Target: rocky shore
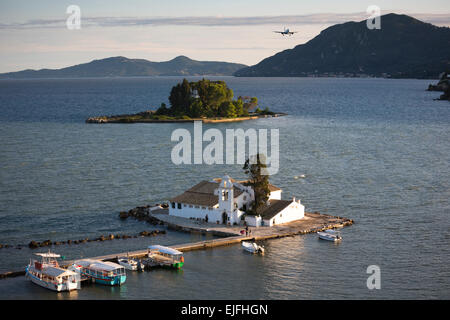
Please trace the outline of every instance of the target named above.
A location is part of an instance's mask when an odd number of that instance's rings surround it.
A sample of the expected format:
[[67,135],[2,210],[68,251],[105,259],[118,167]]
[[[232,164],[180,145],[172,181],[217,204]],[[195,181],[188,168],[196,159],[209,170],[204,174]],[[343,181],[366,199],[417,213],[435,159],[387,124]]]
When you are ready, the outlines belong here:
[[428,87],[427,91],[439,91],[444,93],[437,99],[435,100],[449,100],[450,102],[450,79],[448,76],[447,72],[444,72],[440,74],[438,83],[436,85],[430,84]]
[[280,112],[271,114],[252,114],[248,116],[232,118],[221,117],[211,118],[192,118],[186,117],[178,119],[172,118],[161,118],[159,119],[145,116],[149,111],[136,114],[115,115],[111,116],[107,116],[91,117],[85,120],[86,123],[95,123],[99,124],[108,123],[178,123],[184,123],[188,122],[201,121],[205,123],[237,122],[242,121],[260,119],[258,118],[278,117],[288,115]]
[[148,205],[144,206],[139,206],[129,210],[130,211],[121,211],[119,214],[119,218],[122,219],[126,219],[130,217],[136,219],[140,221],[145,221],[153,225],[161,225],[164,223],[159,220],[153,217],[150,213],[152,211],[164,209],[165,209],[169,208],[167,204],[157,204],[153,206]]

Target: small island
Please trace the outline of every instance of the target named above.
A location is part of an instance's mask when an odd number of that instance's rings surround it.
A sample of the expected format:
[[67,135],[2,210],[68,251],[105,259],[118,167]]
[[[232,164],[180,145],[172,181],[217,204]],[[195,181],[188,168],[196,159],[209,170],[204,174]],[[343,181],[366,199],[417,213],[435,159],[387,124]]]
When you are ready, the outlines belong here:
[[183,81],[172,88],[169,98],[170,108],[164,103],[156,110],[151,110],[140,112],[136,114],[128,114],[107,116],[93,117],[87,119],[86,123],[132,123],[173,122],[192,122],[198,120],[205,122],[226,122],[250,120],[265,117],[275,117],[286,115],[285,113],[275,113],[266,108],[262,110],[258,107],[258,99],[255,97],[244,97],[240,96],[237,100],[233,100],[233,92],[224,81],[212,81],[207,79],[203,79],[196,82],[189,82],[186,78]]

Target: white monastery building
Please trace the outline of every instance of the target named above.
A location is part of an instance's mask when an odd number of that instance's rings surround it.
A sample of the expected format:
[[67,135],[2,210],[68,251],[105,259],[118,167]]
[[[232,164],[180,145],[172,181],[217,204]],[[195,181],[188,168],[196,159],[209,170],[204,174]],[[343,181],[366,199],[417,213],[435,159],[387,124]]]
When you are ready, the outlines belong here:
[[227,175],[220,179],[214,179],[210,181],[202,181],[186,191],[182,194],[170,199],[169,210],[169,215],[177,216],[187,218],[195,218],[206,219],[209,223],[225,224],[230,225],[241,224],[244,220],[248,226],[258,227],[263,226],[270,226],[285,223],[304,218],[304,207],[299,200],[281,200],[281,189],[269,184],[270,193],[267,205],[258,216],[248,215],[244,215],[246,211],[254,200],[254,193],[252,187],[248,185],[248,181],[235,181]]

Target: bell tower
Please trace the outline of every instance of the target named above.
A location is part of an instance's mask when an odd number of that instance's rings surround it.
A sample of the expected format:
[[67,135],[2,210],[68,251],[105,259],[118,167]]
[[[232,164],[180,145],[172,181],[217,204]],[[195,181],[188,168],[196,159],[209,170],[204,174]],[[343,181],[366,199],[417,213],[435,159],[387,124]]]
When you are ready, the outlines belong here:
[[233,183],[231,182],[231,178],[227,175],[225,175],[222,179],[220,183],[220,185],[218,189],[219,203],[219,210],[222,212],[226,212],[226,213],[230,219],[233,210],[234,195],[233,192]]

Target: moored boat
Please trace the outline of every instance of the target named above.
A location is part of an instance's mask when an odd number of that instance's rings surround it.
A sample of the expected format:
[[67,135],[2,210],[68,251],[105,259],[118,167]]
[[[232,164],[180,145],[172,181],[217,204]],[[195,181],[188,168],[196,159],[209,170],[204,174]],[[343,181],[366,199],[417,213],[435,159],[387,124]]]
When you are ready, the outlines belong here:
[[125,268],[125,269],[134,271],[139,270],[143,270],[144,266],[143,265],[139,260],[127,257],[120,257],[117,259],[119,264]]
[[119,285],[123,284],[126,280],[126,272],[124,267],[118,264],[111,262],[107,262],[98,260],[86,259],[78,260],[74,262],[70,269],[80,274],[80,276],[90,278],[93,282],[111,286],[115,285]]
[[183,253],[177,250],[172,248],[159,245],[152,245],[148,247],[148,251],[147,258],[143,260],[144,265],[149,268],[156,267],[165,267],[177,269],[181,269],[184,264],[184,260]]
[[330,241],[338,241],[342,240],[342,238],[340,234],[341,233],[334,230],[326,230],[323,232],[317,232],[318,235],[320,239]]
[[250,242],[242,241],[241,244],[242,248],[246,251],[252,253],[257,253],[264,254],[264,247],[256,244],[255,242],[251,243]]
[[61,255],[49,252],[47,253],[37,253],[34,255],[40,256],[42,260],[31,259],[29,264],[26,268],[26,278],[30,279],[34,283],[51,290],[59,292],[62,291],[68,291],[80,289],[80,277],[76,272],[59,267],[57,260]]

